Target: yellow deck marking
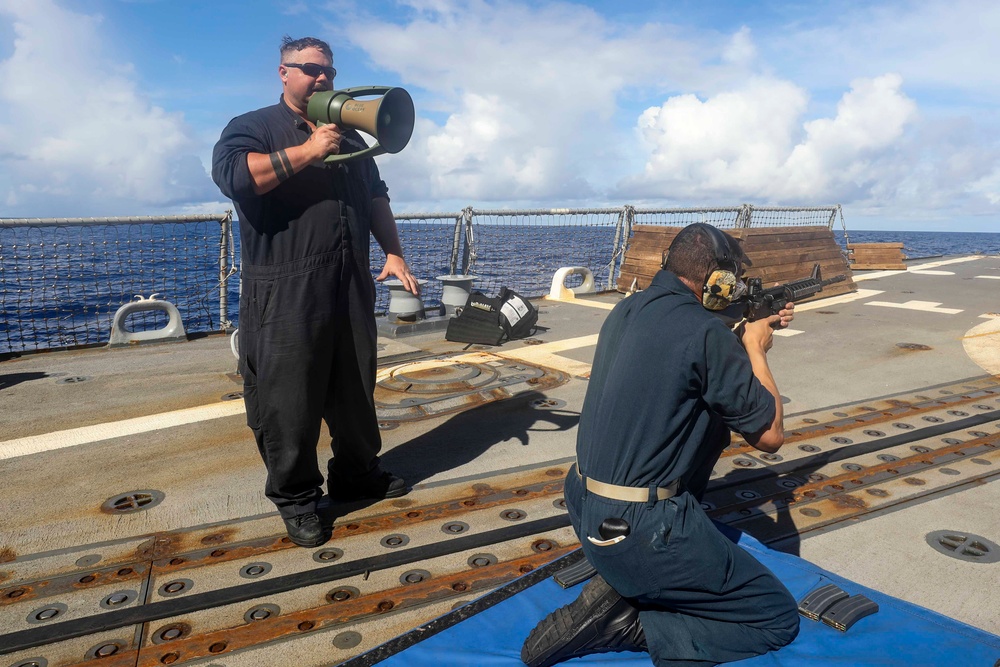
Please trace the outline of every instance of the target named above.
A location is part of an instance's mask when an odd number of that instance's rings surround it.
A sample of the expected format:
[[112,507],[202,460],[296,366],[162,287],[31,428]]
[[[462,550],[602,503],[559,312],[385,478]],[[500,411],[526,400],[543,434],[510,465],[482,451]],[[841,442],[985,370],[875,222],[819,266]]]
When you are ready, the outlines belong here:
[[940,302],[929,302],[916,300],[913,300],[902,303],[898,303],[879,301],[870,301],[864,305],[914,310],[918,311],[945,314],[955,314],[963,312],[962,309],[941,308]]
[[579,377],[588,377],[591,370],[591,364],[570,359],[556,353],[596,345],[598,338],[598,334],[585,336],[533,346],[527,346],[507,351],[499,351],[495,352],[498,356],[555,369]]
[[965,340],[974,338],[978,338],[986,336],[991,336],[1000,334],[1000,330],[995,330],[991,331],[987,331],[979,333],[965,335],[960,340]]
[[241,414],[245,412],[243,400],[235,400],[141,417],[77,428],[0,442],[0,460],[13,458],[126,436],[139,434],[172,427]]
[[544,300],[559,303],[564,303],[584,306],[606,310],[612,310],[616,304],[590,300],[580,299],[555,299],[547,296],[542,299]]

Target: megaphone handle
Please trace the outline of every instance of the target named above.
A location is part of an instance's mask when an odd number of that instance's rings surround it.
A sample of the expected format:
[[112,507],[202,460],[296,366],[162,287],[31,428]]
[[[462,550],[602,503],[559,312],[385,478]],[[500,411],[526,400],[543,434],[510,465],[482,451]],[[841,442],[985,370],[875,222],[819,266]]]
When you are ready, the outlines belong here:
[[[373,157],[387,153],[386,150],[377,143],[375,145],[355,152],[345,154],[343,153],[330,155],[324,158],[324,163],[330,164],[368,157]],[[327,124],[317,120],[316,126],[319,127]]]

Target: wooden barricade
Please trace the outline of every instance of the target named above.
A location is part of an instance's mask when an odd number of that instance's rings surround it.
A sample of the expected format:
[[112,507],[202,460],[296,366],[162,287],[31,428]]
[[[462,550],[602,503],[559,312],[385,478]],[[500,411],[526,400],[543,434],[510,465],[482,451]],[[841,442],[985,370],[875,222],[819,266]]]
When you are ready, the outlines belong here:
[[[725,229],[727,233],[742,240],[744,251],[753,263],[753,267],[746,267],[746,277],[760,277],[765,287],[809,277],[815,264],[820,264],[822,278],[827,279],[842,274],[848,278],[844,281],[827,286],[815,299],[857,291],[850,267],[828,226],[796,226]],[[638,225],[633,228],[633,238],[626,253],[617,285],[619,291],[628,292],[634,281],[636,289],[645,289],[660,267],[663,253],[681,228],[650,225]]]
[[848,249],[851,269],[862,270],[874,269],[885,270],[906,270],[907,266],[903,262],[904,258],[903,251],[903,243],[848,243]]

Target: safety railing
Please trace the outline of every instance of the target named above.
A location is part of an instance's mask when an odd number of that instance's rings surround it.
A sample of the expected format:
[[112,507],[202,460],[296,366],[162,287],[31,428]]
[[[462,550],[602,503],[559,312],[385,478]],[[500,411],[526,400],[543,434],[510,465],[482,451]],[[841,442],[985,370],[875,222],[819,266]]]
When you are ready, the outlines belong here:
[[[177,306],[188,331],[207,331],[228,327],[238,305],[235,282],[229,278],[236,273],[238,247],[233,241],[231,213],[211,215],[93,218],[0,219],[0,354],[14,352],[107,343],[115,310],[136,297],[155,294]],[[159,328],[167,321],[163,312],[149,312],[134,316],[128,324],[136,331]]]
[[[188,333],[219,330],[238,325],[239,251],[238,228],[227,213],[214,215],[70,219],[0,219],[0,354],[103,343],[107,343],[115,310],[135,297],[156,294],[178,306]],[[613,208],[496,210],[466,208],[456,213],[410,213],[396,216],[399,233],[412,272],[423,281],[423,300],[429,310],[440,304],[443,285],[438,276],[460,274],[478,276],[473,288],[493,296],[502,285],[532,298],[548,293],[554,271],[563,266],[581,266],[591,270],[598,290],[614,289],[635,224],[680,226],[705,221],[721,228],[816,225],[832,227],[841,207],[760,207],[747,204],[732,207],[678,208],[638,208],[628,205]],[[151,312],[129,320],[133,331],[161,328],[166,320],[162,313]],[[381,272],[385,258],[377,243],[370,244],[372,276]],[[390,293],[384,284],[377,285],[375,313],[386,313]]]

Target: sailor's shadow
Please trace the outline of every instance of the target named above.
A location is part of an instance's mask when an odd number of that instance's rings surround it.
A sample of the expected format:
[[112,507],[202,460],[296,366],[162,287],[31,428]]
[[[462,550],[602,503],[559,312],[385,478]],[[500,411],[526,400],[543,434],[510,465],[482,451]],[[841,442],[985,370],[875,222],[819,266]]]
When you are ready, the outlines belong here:
[[[531,403],[547,398],[542,392],[528,391],[506,399],[489,403],[458,413],[432,429],[382,454],[382,466],[405,478],[409,484],[417,484],[441,472],[455,469],[473,461],[498,444],[514,440],[525,446],[529,445],[531,432],[546,431],[552,432],[567,431],[575,427],[580,419],[577,412],[533,407]],[[509,462],[511,467],[522,464],[515,456]]]
[[12,373],[0,375],[0,391],[9,388],[21,383],[50,377],[47,373],[41,372],[25,372],[23,373]]
[[[794,481],[797,485],[771,494],[763,494],[760,498],[747,500],[737,499],[740,508],[758,511],[751,522],[732,522],[733,527],[752,536],[769,547],[796,556],[800,555],[801,539],[791,513],[796,510],[795,505],[782,501],[796,493],[798,487],[810,481],[810,476],[829,462],[832,452],[827,452],[809,458],[809,464],[785,471],[779,463],[772,469],[734,469],[723,477],[712,480],[707,488],[709,494],[719,491],[737,494],[742,487],[758,487],[772,485],[780,489],[781,481]],[[773,514],[765,514],[770,509],[769,503],[773,503]]]

